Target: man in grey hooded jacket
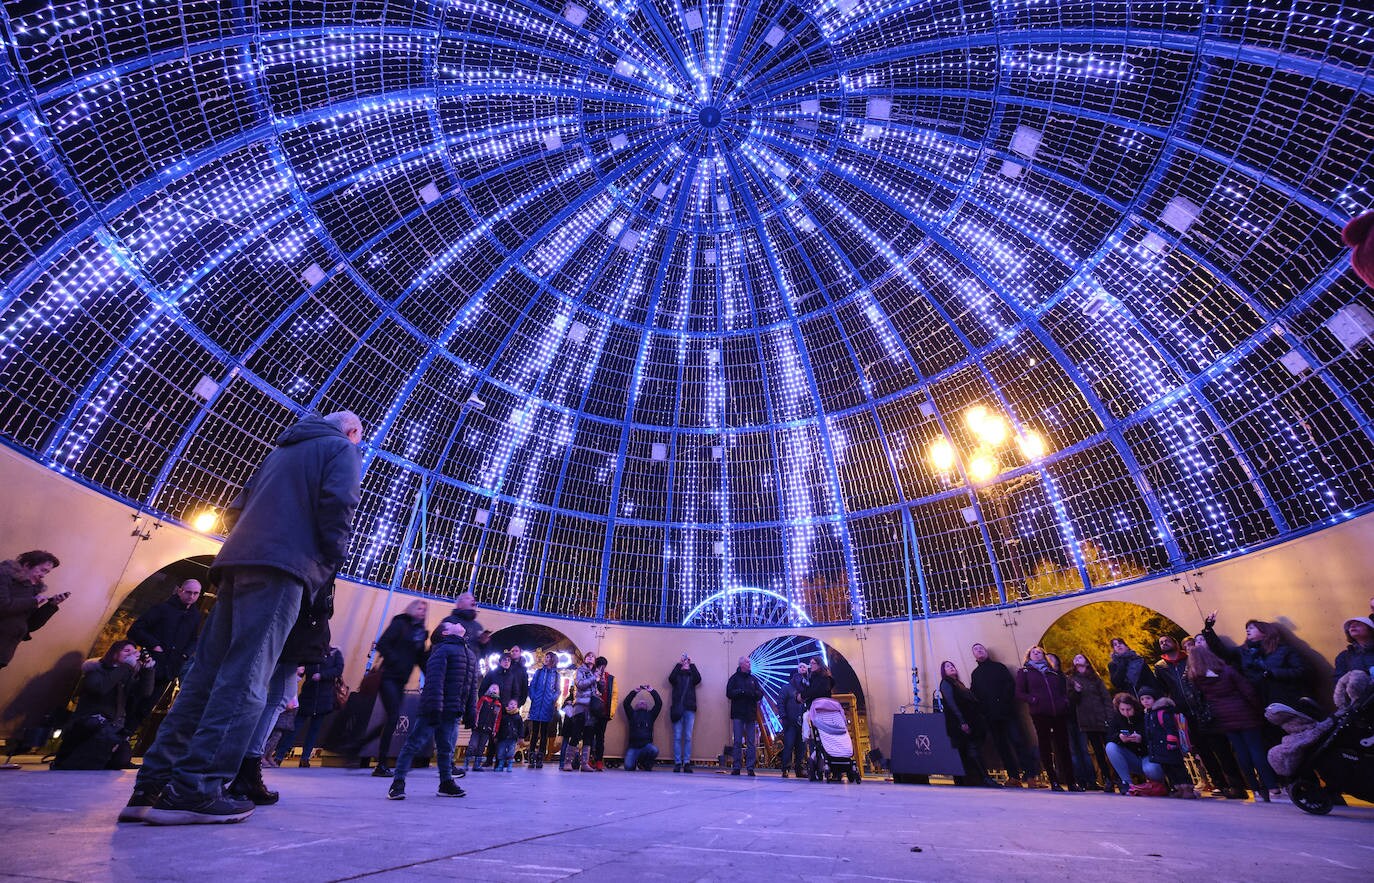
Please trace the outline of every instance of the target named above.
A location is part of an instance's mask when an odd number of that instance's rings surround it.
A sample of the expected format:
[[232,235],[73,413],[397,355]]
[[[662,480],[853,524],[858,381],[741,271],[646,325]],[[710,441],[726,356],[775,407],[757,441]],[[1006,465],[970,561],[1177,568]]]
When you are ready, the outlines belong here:
[[276,446],[225,514],[230,533],[210,569],[219,591],[178,696],[145,758],[128,804],[120,814],[120,821],[147,821],[154,824],[203,824],[241,821],[253,811],[253,802],[223,795],[223,788],[238,772],[266,700],[267,683],[302,607],[330,583],[349,551],[354,513],[359,501],[361,463],[357,447],[363,435],[360,420],[348,411],[322,417],[310,415],[287,429],[278,437]]

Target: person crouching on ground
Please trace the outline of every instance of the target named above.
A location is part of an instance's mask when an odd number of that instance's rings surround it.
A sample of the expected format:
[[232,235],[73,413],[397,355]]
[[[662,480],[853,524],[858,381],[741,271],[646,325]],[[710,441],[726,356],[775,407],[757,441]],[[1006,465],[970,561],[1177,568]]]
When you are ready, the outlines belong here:
[[1179,726],[1176,705],[1167,697],[1161,696],[1155,687],[1142,687],[1137,696],[1145,712],[1145,735],[1149,759],[1162,769],[1168,782],[1173,788],[1172,796],[1180,798],[1197,798],[1185,761],[1186,752]]
[[415,755],[433,739],[440,781],[437,796],[462,797],[466,794],[453,779],[453,756],[459,719],[470,725],[474,721],[478,665],[475,650],[483,629],[476,620],[477,602],[472,592],[465,592],[456,599],[453,613],[442,621],[431,636],[431,651],[425,666],[425,681],[421,697],[420,714],[398,758],[388,796],[392,801],[405,799],[405,780]]
[[626,753],[624,759],[624,770],[629,771],[642,770],[651,772],[659,752],[653,741],[653,732],[656,720],[663,706],[662,700],[658,692],[647,684],[642,684],[628,694],[623,704],[628,733]]
[[506,704],[495,733],[496,743],[496,771],[512,771],[512,765],[517,745],[523,733],[523,721],[520,716],[517,702],[512,697]]

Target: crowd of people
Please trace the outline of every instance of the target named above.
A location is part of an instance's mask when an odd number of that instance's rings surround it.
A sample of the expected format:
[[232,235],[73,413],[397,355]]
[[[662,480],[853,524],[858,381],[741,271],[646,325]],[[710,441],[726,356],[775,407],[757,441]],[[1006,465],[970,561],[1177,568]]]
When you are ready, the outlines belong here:
[[[954,662],[943,662],[939,692],[947,732],[964,765],[963,784],[996,787],[1045,786],[1057,792],[1097,789],[1110,793],[1197,798],[1202,785],[1219,797],[1267,802],[1283,794],[1283,784],[1269,764],[1268,753],[1283,733],[1265,720],[1265,709],[1274,702],[1322,715],[1313,687],[1315,673],[1277,624],[1256,620],[1244,624],[1244,640],[1235,645],[1216,634],[1214,612],[1198,633],[1179,641],[1169,634],[1157,637],[1158,661],[1153,664],[1120,638],[1112,639],[1105,679],[1083,653],[1073,656],[1066,671],[1057,655],[1032,646],[1015,672],[991,658],[986,646],[974,644],[971,649],[976,665],[966,686]],[[1374,676],[1374,619],[1356,615],[1342,624],[1348,646],[1335,658],[1336,696],[1348,693],[1347,679]],[[983,745],[990,745],[1008,776],[1004,782],[991,777],[983,752]],[[1022,706],[1027,710],[1039,751],[1032,756],[1020,724]]]
[[[178,692],[146,753],[120,821],[169,825],[236,822],[279,799],[263,782],[262,769],[282,763],[299,743],[300,766],[308,768],[325,718],[344,704],[343,655],[330,641],[334,578],[348,551],[359,493],[361,422],[349,411],[305,418],[288,428],[223,517],[231,531],[208,573],[217,585],[217,603],[207,619],[199,611],[200,581],[184,578],[99,659],[86,662],[55,768],[122,768],[130,765],[130,736],[175,683]],[[1082,653],[1071,658],[1067,672],[1056,655],[1034,646],[1014,672],[976,643],[968,686],[953,661],[942,664],[939,692],[947,731],[964,762],[963,784],[994,786],[1034,784],[1043,769],[1049,789],[1196,796],[1199,777],[1224,797],[1270,799],[1282,791],[1265,753],[1278,737],[1262,716],[1266,705],[1314,706],[1308,664],[1277,625],[1255,619],[1246,623],[1244,641],[1234,646],[1217,635],[1213,615],[1195,636],[1158,636],[1159,661],[1153,665],[1121,639],[1113,640],[1105,678]],[[508,648],[484,674],[478,661],[492,637],[477,621],[478,602],[469,591],[431,632],[426,626],[427,602],[416,600],[391,621],[375,647],[381,659],[377,694],[385,713],[374,776],[390,779],[389,798],[404,800],[407,776],[417,757],[434,749],[442,796],[463,797],[457,778],[484,769],[511,771],[522,741],[526,766],[541,768],[557,738],[559,768],[566,771],[604,772],[607,727],[621,710],[626,732],[625,769],[651,772],[660,754],[653,735],[665,702],[655,685],[640,683],[621,700],[606,657],[583,654],[566,691],[553,653],[530,675],[521,647]],[[19,645],[54,616],[67,593],[49,594],[44,580],[59,563],[54,555],[37,549],[0,563],[0,669],[9,663]],[[773,708],[781,724],[783,777],[804,772],[812,704],[833,694],[835,680],[819,658],[798,666]],[[742,656],[721,692],[731,720],[730,774],[755,776],[763,685]],[[675,773],[693,773],[692,732],[703,678],[685,653],[666,676]],[[1374,620],[1356,615],[1343,623],[1348,646],[1335,660],[1339,696],[1349,693],[1349,680],[1374,675]],[[425,672],[418,713],[392,766],[387,766],[407,684],[418,667]],[[982,753],[985,742],[1001,762],[1007,780],[994,780]],[[1020,723],[1024,707],[1035,730],[1038,756],[1031,755]],[[454,763],[460,723],[470,731],[462,767]]]

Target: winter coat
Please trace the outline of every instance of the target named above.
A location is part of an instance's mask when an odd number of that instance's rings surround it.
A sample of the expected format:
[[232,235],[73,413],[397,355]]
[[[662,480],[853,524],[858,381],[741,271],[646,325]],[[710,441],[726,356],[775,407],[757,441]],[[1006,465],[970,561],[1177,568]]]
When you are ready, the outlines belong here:
[[978,700],[985,719],[990,722],[1002,722],[1014,719],[1019,714],[1016,702],[1016,681],[1009,667],[989,659],[977,664],[971,675],[970,688]]
[[[165,682],[178,677],[188,659],[193,655],[204,615],[197,604],[186,605],[175,595],[151,608],[138,618],[128,630],[127,638],[149,652],[155,663],[156,678]],[[159,646],[163,649],[159,652],[152,648]]]
[[815,699],[831,697],[833,694],[834,678],[822,672],[816,672],[808,675],[805,687],[802,692],[802,699],[807,709]]
[[[977,699],[970,689],[950,677],[942,677],[939,689],[942,700],[945,730],[956,749],[961,749],[981,741],[985,734],[985,722]],[[961,727],[966,724],[971,730],[966,734]]]
[[1155,671],[1160,682],[1176,705],[1178,710],[1197,731],[1218,732],[1211,709],[1202,693],[1187,677],[1188,656],[1180,651],[1173,661],[1163,657],[1156,665]]
[[29,618],[38,609],[34,598],[47,592],[44,582],[29,583],[20,578],[21,565],[15,560],[0,561],[0,668],[6,666],[12,659],[19,644],[30,635]]
[[513,665],[509,668],[500,667],[499,662],[497,667],[491,670],[482,678],[479,688],[479,694],[485,696],[489,687],[493,685],[497,686],[500,691],[502,705],[511,700],[515,700],[518,706],[523,704],[523,699],[528,691],[523,667],[517,671]]
[[[344,671],[344,659],[340,650],[331,647],[320,662],[306,666],[302,690],[300,694],[298,714],[310,716],[328,714],[334,710],[335,688]],[[320,674],[319,681],[314,678],[315,674]]]
[[497,741],[518,740],[523,737],[523,721],[518,712],[513,713],[502,710],[499,724],[494,734]]
[[474,730],[493,736],[499,729],[504,715],[502,702],[497,698],[484,694],[477,700]]
[[765,696],[764,691],[759,681],[753,674],[738,669],[727,681],[725,694],[730,703],[730,720],[756,721],[757,703]]
[[406,613],[396,615],[375,645],[383,660],[381,677],[388,681],[403,684],[409,681],[411,674],[417,665],[423,666],[426,658],[426,630],[423,621],[417,621]]
[[[1108,723],[1107,736],[1108,741],[1118,743],[1122,748],[1131,752],[1140,757],[1146,757],[1148,750],[1148,745],[1145,737],[1145,723],[1142,717],[1138,715],[1128,719],[1118,711],[1114,710]],[[1138,735],[1143,739],[1139,742],[1124,742],[1121,737],[1123,733]]]
[[627,726],[627,747],[636,749],[644,747],[653,742],[653,729],[663,704],[659,693],[651,688],[650,692],[653,702],[652,709],[637,709],[632,706],[638,690],[631,690],[623,704]]
[[212,577],[225,567],[262,566],[282,571],[300,579],[312,596],[330,582],[348,555],[354,515],[360,496],[360,456],[358,450],[336,426],[321,417],[312,415],[287,428],[278,438],[275,447],[224,514],[231,531],[211,566]]
[[1126,692],[1135,696],[1142,687],[1160,688],[1158,680],[1146,660],[1133,650],[1128,650],[1124,655],[1111,655],[1108,666],[1110,681],[1114,692]]
[[[425,681],[421,696],[420,712],[432,720],[473,720],[476,711],[478,676],[478,661],[475,649],[483,627],[475,620],[463,620],[452,614],[443,620],[431,635],[431,648],[425,667]],[[457,623],[463,626],[465,634],[449,636],[442,634],[444,623]]]
[[808,684],[807,678],[799,672],[794,672],[790,677],[788,687],[778,702],[776,709],[783,726],[801,727],[801,718],[807,707],[802,697]]
[[1066,717],[1070,710],[1065,678],[1059,673],[1048,667],[1043,671],[1027,665],[1018,670],[1015,677],[1017,699],[1027,704],[1032,717]]
[[1162,765],[1181,765],[1185,763],[1185,755],[1177,719],[1177,708],[1174,702],[1167,697],[1160,697],[1154,703],[1152,707],[1145,712],[1145,738],[1149,760]]
[[530,721],[546,722],[554,718],[560,690],[560,678],[557,670],[541,667],[535,671],[529,690],[530,705],[527,716]]
[[1352,643],[1343,651],[1336,656],[1334,678],[1338,680],[1347,673],[1351,671],[1363,671],[1369,674],[1374,668],[1374,645],[1368,646]]
[[[1111,697],[1106,685],[1100,677],[1080,675],[1075,672],[1068,676],[1066,684],[1069,699],[1078,728],[1085,733],[1104,733],[1107,727],[1107,723],[1113,712]],[[1076,684],[1081,685],[1081,690],[1075,689]]]
[[1205,675],[1194,684],[1206,701],[1211,717],[1212,726],[1217,730],[1224,733],[1258,728],[1263,724],[1262,709],[1258,695],[1252,685],[1231,666],[1223,665],[1222,670],[1211,675]]
[[[599,689],[599,677],[593,668],[583,664],[577,668],[574,674],[574,680],[575,700],[572,713],[579,714],[588,711],[593,694]],[[606,697],[602,696],[603,702]]]
[[1276,701],[1296,708],[1298,702],[1308,694],[1304,684],[1305,666],[1295,650],[1283,641],[1270,653],[1266,653],[1259,643],[1247,641],[1240,649],[1240,672],[1255,688],[1264,707]]
[[128,702],[135,697],[145,699],[153,693],[156,667],[135,672],[131,667],[117,662],[105,663],[100,660],[88,660],[82,667],[82,677],[78,689],[77,704],[72,716],[74,721],[99,715],[116,730],[124,726]]
[[511,670],[514,674],[515,699],[518,707],[523,706],[529,697],[530,676],[523,659],[512,659]]
[[674,723],[681,719],[684,711],[696,712],[697,708],[696,689],[702,680],[695,663],[689,663],[689,669],[683,670],[679,664],[673,667],[667,679],[671,689],[670,718]]

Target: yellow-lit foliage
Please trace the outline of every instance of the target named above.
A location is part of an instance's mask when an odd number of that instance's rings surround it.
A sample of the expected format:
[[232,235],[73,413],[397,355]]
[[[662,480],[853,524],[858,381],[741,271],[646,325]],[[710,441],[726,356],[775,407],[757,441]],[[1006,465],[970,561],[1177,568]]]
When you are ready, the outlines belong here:
[[1189,633],[1166,616],[1144,606],[1126,602],[1106,601],[1086,604],[1062,615],[1045,633],[1040,642],[1047,652],[1057,654],[1065,670],[1069,669],[1073,656],[1081,652],[1087,656],[1104,680],[1108,681],[1107,666],[1110,654],[1110,639],[1120,637],[1135,651],[1153,663],[1159,656],[1157,640],[1160,635],[1169,634],[1179,641]]
[[[1146,570],[1126,556],[1111,556],[1097,543],[1091,540],[1082,540],[1080,544],[1080,550],[1091,586],[1099,587],[1145,576]],[[1026,583],[1026,595],[1031,598],[1051,597],[1081,591],[1083,586],[1075,567],[1064,567],[1049,560],[1040,560]]]

